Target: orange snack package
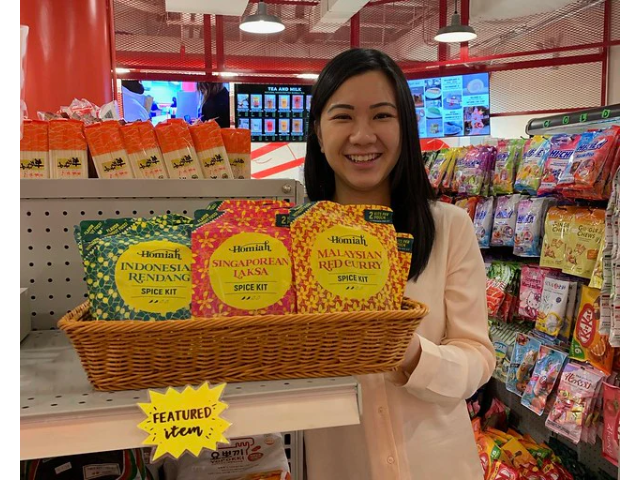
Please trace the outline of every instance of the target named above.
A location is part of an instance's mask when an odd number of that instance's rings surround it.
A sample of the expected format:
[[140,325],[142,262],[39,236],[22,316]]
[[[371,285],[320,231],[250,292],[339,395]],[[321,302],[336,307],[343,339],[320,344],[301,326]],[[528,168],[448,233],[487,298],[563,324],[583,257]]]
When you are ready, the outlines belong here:
[[576,207],[570,207],[561,206],[559,207],[551,207],[548,212],[546,217],[540,264],[541,267],[545,267],[561,269],[565,262],[565,255],[568,232]]
[[400,309],[397,281],[401,275],[398,258],[397,236],[392,220],[392,210],[387,207],[371,205],[342,205],[327,201],[319,201],[294,208],[291,213],[291,231],[298,313],[317,313],[355,311],[379,311]]
[[96,170],[99,178],[113,179],[118,178],[134,178],[133,173],[118,122],[114,121],[99,122],[85,127],[84,131]]
[[204,177],[188,126],[184,120],[173,119],[170,121],[162,122],[156,126],[155,130],[170,178],[179,179],[200,179]]
[[134,122],[120,127],[126,149],[135,178],[149,178],[158,179],[169,178],[162,154],[157,144],[155,133],[151,122]]
[[50,173],[49,151],[48,134],[48,122],[35,120],[25,120],[23,124],[23,136],[20,142],[20,178],[50,178]]
[[234,178],[227,153],[222,136],[221,129],[215,120],[210,121],[189,127],[202,168],[206,178],[219,179],[230,179]]
[[251,131],[247,129],[241,129],[223,128],[221,131],[224,144],[229,160],[234,179],[251,179]]
[[88,178],[88,164],[87,145],[83,130],[84,122],[77,120],[57,119],[49,120],[49,153],[51,165],[51,178]]

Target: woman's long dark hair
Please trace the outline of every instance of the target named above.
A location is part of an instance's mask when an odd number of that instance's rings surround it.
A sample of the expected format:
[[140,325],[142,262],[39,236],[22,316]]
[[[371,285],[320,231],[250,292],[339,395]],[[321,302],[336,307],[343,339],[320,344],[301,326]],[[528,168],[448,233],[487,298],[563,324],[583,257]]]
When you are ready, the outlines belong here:
[[412,261],[409,278],[414,279],[423,272],[427,265],[435,237],[435,225],[430,206],[430,201],[435,200],[435,193],[429,182],[422,160],[414,102],[404,75],[396,63],[387,54],[371,49],[351,49],[338,55],[325,66],[313,88],[304,169],[305,183],[308,196],[311,201],[333,200],[335,192],[335,175],[321,150],[316,132],[316,125],[328,100],[345,81],[354,76],[371,71],[380,71],[387,77],[395,89],[402,144],[398,162],[390,174],[391,198],[391,207],[394,212],[394,226],[398,232],[411,233],[414,238]]

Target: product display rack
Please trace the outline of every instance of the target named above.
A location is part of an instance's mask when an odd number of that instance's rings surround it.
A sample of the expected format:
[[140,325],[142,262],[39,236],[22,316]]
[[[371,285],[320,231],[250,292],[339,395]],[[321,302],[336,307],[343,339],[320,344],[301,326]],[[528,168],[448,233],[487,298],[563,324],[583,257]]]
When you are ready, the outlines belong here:
[[[143,418],[137,403],[148,401],[148,391],[96,392],[89,384],[78,357],[65,334],[55,329],[58,318],[85,300],[86,288],[81,260],[73,236],[73,227],[83,220],[125,217],[145,217],[167,213],[191,215],[214,200],[230,198],[270,198],[302,203],[304,192],[301,183],[291,180],[21,180],[21,287],[28,288],[29,309],[33,330],[21,344],[21,460],[140,447],[146,434],[136,426]],[[341,377],[228,384],[223,399],[230,404],[224,418],[232,423],[228,433],[228,438],[274,432],[292,432],[285,435],[293,479],[302,479],[302,430],[359,424],[361,400],[358,382],[352,377]]]

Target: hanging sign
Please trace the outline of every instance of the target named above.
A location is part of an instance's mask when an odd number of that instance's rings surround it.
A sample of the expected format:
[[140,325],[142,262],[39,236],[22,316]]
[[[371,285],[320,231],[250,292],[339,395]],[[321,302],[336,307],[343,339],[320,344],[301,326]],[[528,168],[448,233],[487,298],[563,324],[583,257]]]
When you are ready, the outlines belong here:
[[167,453],[177,459],[187,450],[197,457],[203,449],[216,450],[218,443],[229,443],[224,434],[231,424],[219,416],[229,407],[221,399],[226,383],[211,387],[206,382],[197,389],[188,386],[181,392],[170,387],[165,394],[149,390],[150,403],[141,403],[137,404],[148,417],[137,426],[149,434],[148,438],[142,444],[155,446],[153,457],[153,462]]

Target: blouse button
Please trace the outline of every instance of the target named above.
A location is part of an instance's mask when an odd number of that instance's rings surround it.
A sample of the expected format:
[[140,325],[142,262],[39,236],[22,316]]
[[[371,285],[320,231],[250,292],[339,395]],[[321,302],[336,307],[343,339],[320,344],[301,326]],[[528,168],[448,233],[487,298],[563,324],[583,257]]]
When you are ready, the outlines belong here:
[[384,415],[384,407],[379,407],[378,409],[378,413],[381,415]]
[[387,459],[387,463],[389,464],[393,464],[395,460],[394,457],[390,456]]

